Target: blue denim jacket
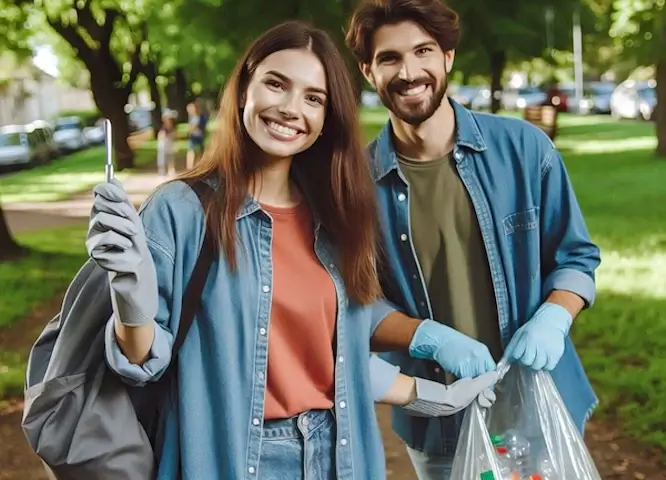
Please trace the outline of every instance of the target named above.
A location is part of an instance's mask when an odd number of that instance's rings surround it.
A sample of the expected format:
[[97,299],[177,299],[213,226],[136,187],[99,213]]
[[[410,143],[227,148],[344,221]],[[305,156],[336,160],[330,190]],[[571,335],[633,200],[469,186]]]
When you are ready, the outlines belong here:
[[[213,265],[202,298],[202,305],[178,357],[179,389],[177,399],[168,408],[158,479],[177,479],[177,461],[180,456],[184,480],[217,479],[261,479],[258,469],[262,438],[272,284],[271,240],[272,221],[256,202],[249,198],[237,216],[238,250],[238,270],[232,273],[223,257]],[[334,402],[337,430],[336,452],[337,478],[343,480],[386,479],[384,453],[373,404],[385,391],[372,391],[378,377],[387,372],[389,385],[397,372],[375,357],[371,362],[375,383],[371,384],[369,368],[369,339],[375,326],[394,309],[382,301],[369,306],[360,306],[347,298],[333,249],[324,229],[316,222],[315,252],[334,282],[338,298]],[[174,182],[159,188],[142,208],[141,217],[156,267],[159,287],[159,309],[156,319],[156,333],[149,360],[141,366],[130,364],[116,343],[112,320],[107,326],[106,353],[109,366],[130,384],[141,385],[159,378],[168,364],[181,310],[181,299],[203,241],[203,210],[194,192],[182,182]]]
[[[502,339],[505,347],[514,332],[530,318],[552,290],[560,289],[571,291],[581,296],[589,307],[595,299],[594,272],[600,262],[599,250],[591,241],[560,155],[550,140],[542,131],[522,120],[472,112],[451,101],[456,117],[456,140],[453,154],[459,174],[470,196],[477,215],[491,271]],[[391,137],[391,128],[389,122],[369,147],[379,199],[387,269],[382,276],[386,296],[409,315],[419,318],[432,318],[430,303],[410,236],[409,187],[399,169]],[[393,408],[393,427],[408,445],[432,455],[453,456],[463,415],[438,419],[416,418]],[[575,423],[582,429],[597,401],[571,341],[567,339],[565,352],[552,376]],[[413,359],[405,351],[382,354],[382,358],[401,367],[403,373],[444,382],[444,374],[434,362]]]

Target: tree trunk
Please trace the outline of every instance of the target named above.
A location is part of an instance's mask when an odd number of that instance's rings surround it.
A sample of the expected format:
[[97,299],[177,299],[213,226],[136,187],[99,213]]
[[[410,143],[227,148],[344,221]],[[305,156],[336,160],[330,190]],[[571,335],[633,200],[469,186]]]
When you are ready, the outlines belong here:
[[501,106],[502,80],[503,73],[506,66],[506,52],[502,50],[503,51],[495,51],[490,54],[491,82],[491,112],[496,113],[500,110]]
[[103,116],[110,120],[113,128],[113,143],[115,154],[116,170],[120,171],[134,167],[134,153],[127,140],[130,134],[129,121],[125,108],[129,100],[130,89],[123,85],[116,85],[100,61],[93,66],[89,66],[91,77],[91,88],[94,100]]
[[178,118],[177,117],[178,122],[186,122],[188,117],[186,106],[188,102],[187,84],[183,68],[177,68],[174,74],[174,78],[166,87],[165,91],[169,108],[177,112]]
[[23,255],[26,251],[26,249],[20,246],[14,239],[10,231],[1,204],[0,206],[0,261],[14,259]]
[[161,129],[162,119],[161,121],[162,113],[162,106],[161,97],[157,81],[157,68],[155,62],[150,60],[145,67],[145,73],[148,81],[151,98],[155,108],[152,111],[152,118],[153,128],[155,135]]
[[653,115],[655,121],[657,138],[657,143],[656,154],[661,157],[666,157],[666,58],[662,58],[658,63],[656,67],[656,78],[657,84],[656,88],[657,98],[657,103]]

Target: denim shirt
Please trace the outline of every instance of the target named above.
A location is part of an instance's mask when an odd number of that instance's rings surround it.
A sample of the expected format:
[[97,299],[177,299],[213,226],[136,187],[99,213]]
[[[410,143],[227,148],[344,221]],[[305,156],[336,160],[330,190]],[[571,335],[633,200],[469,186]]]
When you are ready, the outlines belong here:
[[[559,289],[577,293],[589,307],[595,299],[595,270],[600,262],[600,251],[591,241],[561,157],[551,141],[541,130],[520,119],[471,112],[451,100],[456,120],[456,135],[453,155],[459,175],[470,196],[479,224],[490,268],[499,320],[499,327],[504,347],[518,328],[528,321],[552,290]],[[398,166],[389,122],[368,148],[378,191],[386,268],[381,277],[386,296],[409,315],[421,318],[432,318],[430,302],[411,238],[409,210],[409,187]],[[427,454],[449,457],[454,454],[462,416],[432,419],[416,418],[393,408],[393,427],[408,445]],[[576,425],[581,429],[598,402],[571,342],[567,337],[564,356],[551,374]],[[406,351],[384,353],[381,357],[400,367],[406,374],[444,381],[444,373],[435,362],[411,359]]]
[[[231,271],[223,255],[212,266],[202,298],[202,306],[179,353],[177,401],[167,402],[166,421],[158,479],[177,479],[179,457],[184,479],[261,479],[258,467],[262,438],[271,297],[273,283],[271,253],[272,220],[253,199],[248,199],[237,216],[237,271]],[[388,371],[390,385],[398,371],[376,358],[370,359],[369,339],[377,324],[394,309],[382,300],[363,307],[347,298],[335,253],[323,227],[316,223],[314,251],[334,282],[337,296],[337,309],[335,350],[334,410],[337,428],[336,457],[337,479],[386,479],[384,453],[373,404],[386,391],[373,391],[369,369],[372,364],[374,378]],[[203,241],[204,227],[203,210],[195,193],[183,182],[173,182],[159,188],[141,209],[141,216],[158,277],[159,303],[154,340],[148,360],[142,366],[130,364],[117,345],[111,320],[106,326],[106,355],[110,367],[128,383],[139,386],[159,378],[168,365],[181,311],[181,300]]]

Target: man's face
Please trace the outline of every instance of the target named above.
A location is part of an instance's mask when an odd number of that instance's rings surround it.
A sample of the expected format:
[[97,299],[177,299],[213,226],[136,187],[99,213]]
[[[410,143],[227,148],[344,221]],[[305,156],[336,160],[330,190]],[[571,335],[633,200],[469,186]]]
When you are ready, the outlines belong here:
[[432,116],[441,104],[447,89],[447,74],[453,62],[454,51],[443,52],[436,40],[417,24],[409,20],[395,24],[385,25],[377,30],[373,38],[373,56],[370,64],[362,64],[361,68],[366,78],[376,89],[384,105],[396,116],[404,122],[414,125],[420,124]]

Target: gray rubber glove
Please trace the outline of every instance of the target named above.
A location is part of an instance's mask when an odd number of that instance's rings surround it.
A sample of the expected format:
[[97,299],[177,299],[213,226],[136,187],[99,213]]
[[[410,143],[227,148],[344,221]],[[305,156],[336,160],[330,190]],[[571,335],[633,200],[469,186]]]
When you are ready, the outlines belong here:
[[490,408],[497,399],[492,389],[499,379],[497,371],[491,371],[474,378],[465,378],[448,385],[416,377],[416,399],[404,407],[413,416],[436,417],[453,415],[463,410],[476,399],[482,408]]
[[114,179],[109,183],[105,182],[97,185],[93,190],[94,198],[86,244],[89,255],[100,267],[108,271],[112,303],[114,314],[123,325],[132,326],[141,326],[153,321],[157,312],[158,304],[157,278],[152,256],[147,246],[146,239],[141,220],[120,182]]

